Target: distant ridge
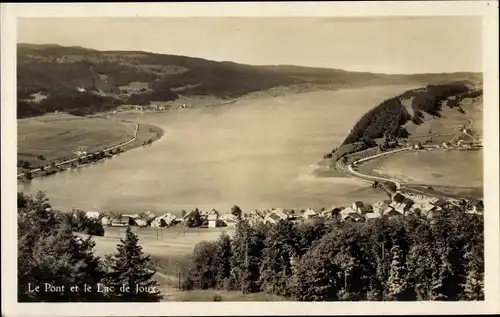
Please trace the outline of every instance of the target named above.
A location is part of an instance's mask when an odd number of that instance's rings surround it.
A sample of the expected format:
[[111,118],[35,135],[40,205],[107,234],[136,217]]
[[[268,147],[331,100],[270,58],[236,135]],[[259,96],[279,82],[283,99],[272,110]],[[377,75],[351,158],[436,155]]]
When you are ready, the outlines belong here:
[[[375,85],[412,84],[422,84],[469,80],[474,81],[480,80],[482,74],[470,73],[398,75],[379,74],[366,72],[353,72],[337,69],[284,65],[271,65],[255,66],[235,63],[230,61],[220,62],[197,58],[137,51],[102,51],[75,46],[68,47],[55,44],[35,44],[21,43],[17,45],[18,113],[22,116],[26,116],[42,114],[46,111],[79,109],[86,113],[91,113],[112,109],[119,105],[133,101],[137,104],[148,104],[152,101],[171,101],[177,99],[179,95],[192,96],[202,95],[225,99],[239,97],[253,92],[262,91],[277,87],[298,86],[327,90]],[[33,98],[33,94],[42,94],[46,96],[37,107],[26,103]],[[83,96],[80,87],[84,87],[86,94],[93,94],[98,96]],[[65,104],[78,96],[78,103]]]

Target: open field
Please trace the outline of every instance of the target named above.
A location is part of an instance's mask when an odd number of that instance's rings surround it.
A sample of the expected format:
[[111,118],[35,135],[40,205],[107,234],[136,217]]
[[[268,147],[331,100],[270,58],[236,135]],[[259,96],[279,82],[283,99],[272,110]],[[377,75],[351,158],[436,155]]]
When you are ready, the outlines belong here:
[[[47,162],[61,160],[75,156],[74,152],[80,147],[87,147],[89,152],[100,150],[128,140],[133,137],[135,129],[134,125],[97,117],[79,117],[61,113],[55,114],[48,114],[38,117],[25,118],[17,120],[18,128],[18,159],[28,161],[32,165],[47,164]],[[39,160],[37,155],[43,155],[46,159],[45,161]]]
[[[124,143],[119,149],[123,152],[141,146],[146,142],[154,142],[163,135],[163,129],[149,124],[139,124],[136,137],[130,142],[134,135],[136,127],[135,122],[125,122],[114,119],[110,119],[104,115],[96,115],[85,117],[78,117],[66,114],[50,114],[39,117],[35,117],[18,120],[18,160],[23,160],[29,162],[31,167],[46,166],[63,161],[71,160],[77,157],[74,152],[80,147],[86,148],[88,153],[93,153],[110,148],[119,144]],[[33,169],[18,168],[18,173],[22,173]],[[39,176],[38,172],[34,173],[33,177]]]
[[244,294],[239,291],[229,291],[223,290],[219,291],[209,290],[195,290],[191,291],[171,292],[165,295],[163,301],[213,301],[214,294],[218,294],[220,297],[220,301],[254,301],[258,302],[273,301],[292,301],[284,297],[279,296],[270,294],[262,293],[264,292],[256,293]]
[[[195,245],[202,241],[211,241],[216,240],[223,231],[231,235],[235,230],[231,228],[187,228],[179,226],[180,227],[150,228],[152,227],[141,228],[133,227],[133,232],[137,234],[139,238],[139,242],[145,254],[149,254],[157,273],[154,277],[161,285],[160,289],[164,295],[164,301],[211,301],[213,296],[213,290],[179,291],[179,272],[182,279],[188,267],[193,250]],[[124,238],[126,227],[105,227],[105,236],[102,237],[96,236],[91,237],[96,243],[95,251],[97,255],[102,256],[116,252],[116,245],[120,243],[120,238]],[[269,295],[261,293],[255,294],[241,294],[241,292],[233,292],[221,291],[222,300],[232,300],[234,301],[245,300],[251,301],[256,300],[279,300],[277,296]],[[78,235],[86,236],[83,233]]]
[[[142,228],[134,227],[133,230],[139,237],[139,242],[142,247],[144,252],[156,257],[180,257],[192,254],[193,248],[198,242],[206,240],[216,240],[222,232],[232,233],[235,229],[227,228],[186,228],[181,226],[166,228],[154,228],[148,227]],[[125,235],[126,227],[105,227],[105,237],[94,236],[93,238],[96,243],[96,253],[99,255],[104,255],[112,253],[116,251],[116,246]]]

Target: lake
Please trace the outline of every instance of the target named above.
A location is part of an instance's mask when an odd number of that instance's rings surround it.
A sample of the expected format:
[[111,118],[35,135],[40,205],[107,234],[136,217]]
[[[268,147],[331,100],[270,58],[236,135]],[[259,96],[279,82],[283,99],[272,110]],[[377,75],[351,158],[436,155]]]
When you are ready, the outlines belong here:
[[356,199],[373,202],[387,197],[384,193],[356,179],[350,178],[316,178],[311,175],[315,162],[341,143],[351,128],[364,113],[386,99],[414,87],[400,86],[386,86],[303,93],[285,96],[242,100],[233,104],[215,107],[180,110],[153,114],[134,114],[136,120],[156,125],[166,130],[163,138],[149,146],[135,149],[102,162],[42,178],[36,178],[29,184],[20,184],[17,189],[34,195],[39,189],[46,193],[54,207],[63,210],[75,208],[122,212],[139,212],[150,210],[156,213],[170,211],[178,214],[181,210],[194,208],[227,210],[236,203],[244,210],[275,207],[292,208],[317,208],[349,204]]

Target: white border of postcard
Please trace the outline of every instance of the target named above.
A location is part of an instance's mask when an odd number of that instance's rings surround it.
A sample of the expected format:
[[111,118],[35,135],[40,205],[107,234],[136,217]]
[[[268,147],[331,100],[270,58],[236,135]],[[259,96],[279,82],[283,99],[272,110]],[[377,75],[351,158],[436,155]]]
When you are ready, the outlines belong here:
[[[211,315],[215,316],[240,315],[379,314],[398,314],[487,313],[500,312],[499,281],[499,186],[499,162],[498,45],[498,1],[458,1],[378,2],[331,2],[201,3],[113,3],[1,4],[1,55],[2,65],[1,151],[2,265],[2,313],[6,316],[103,316],[176,315],[180,316]],[[16,18],[21,17],[227,17],[270,17],[385,16],[397,15],[429,16],[444,15],[474,15],[483,17],[484,122],[484,132],[485,236],[485,302],[411,302],[407,303],[399,302],[384,303],[370,302],[323,302],[317,303],[285,302],[238,302],[226,303],[222,302],[184,303],[180,302],[145,304],[132,303],[114,304],[60,303],[43,303],[23,304],[17,303],[16,234],[16,177],[15,173],[16,149],[16,117],[15,113],[16,75]]]

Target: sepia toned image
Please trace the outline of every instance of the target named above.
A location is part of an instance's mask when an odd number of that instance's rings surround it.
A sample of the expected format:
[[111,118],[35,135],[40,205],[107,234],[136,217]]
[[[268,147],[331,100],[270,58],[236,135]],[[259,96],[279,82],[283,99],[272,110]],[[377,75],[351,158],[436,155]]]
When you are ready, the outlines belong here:
[[483,20],[481,16],[386,16],[341,17],[19,17],[16,22],[17,236],[17,303],[122,302],[388,302],[485,301],[485,187],[483,143],[487,135],[484,127]]

